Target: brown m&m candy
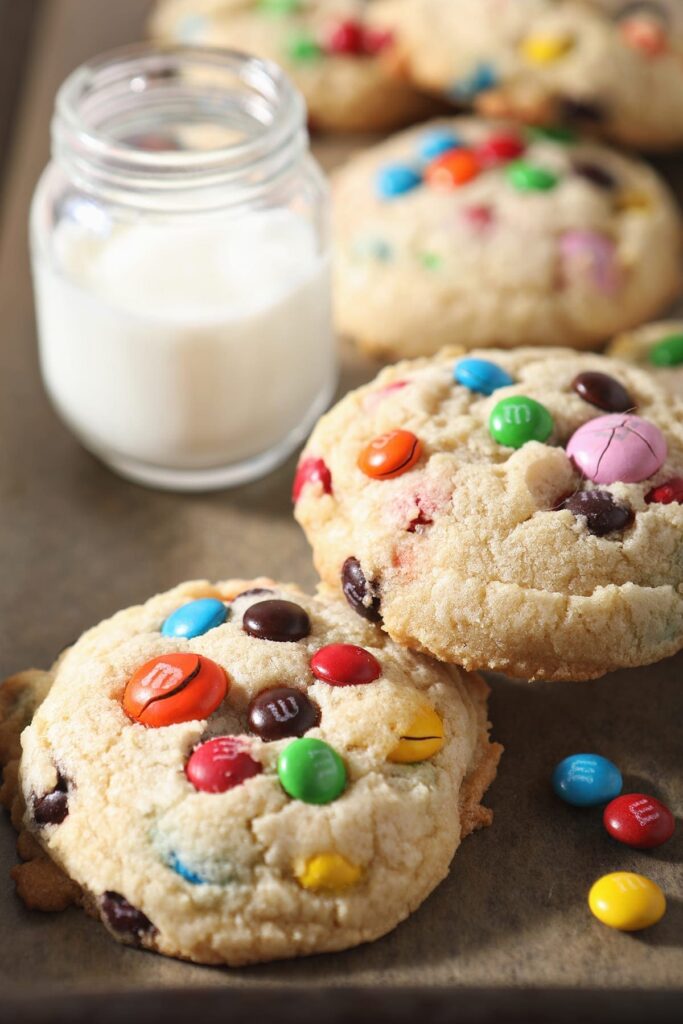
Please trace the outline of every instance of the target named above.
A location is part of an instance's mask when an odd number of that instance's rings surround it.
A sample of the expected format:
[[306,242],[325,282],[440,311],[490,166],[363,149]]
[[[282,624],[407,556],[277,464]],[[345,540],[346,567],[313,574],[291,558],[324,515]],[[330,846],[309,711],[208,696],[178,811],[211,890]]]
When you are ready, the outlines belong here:
[[629,508],[616,502],[610,493],[606,491],[594,490],[575,493],[561,504],[560,509],[566,509],[576,516],[582,516],[586,518],[586,526],[589,532],[596,536],[601,536],[624,529],[631,524],[634,518],[634,512]]
[[33,806],[33,816],[38,825],[57,825],[62,823],[68,815],[68,789],[66,780],[60,774],[55,788],[41,797],[36,799]]
[[138,937],[147,932],[152,932],[156,930],[145,914],[134,906],[120,894],[109,890],[103,894],[100,904],[102,913],[113,932]]
[[293,602],[277,599],[258,602],[247,609],[243,617],[243,631],[256,638],[278,642],[295,642],[310,635],[311,625],[309,616],[301,606]]
[[572,389],[585,401],[605,411],[614,413],[623,412],[634,409],[636,404],[622,384],[614,378],[601,372],[589,371],[578,375],[572,382]]
[[289,737],[300,737],[320,723],[320,710],[308,697],[304,692],[291,687],[272,687],[260,693],[251,701],[248,710],[248,721],[250,730],[257,735],[266,743]]
[[124,692],[123,709],[131,719],[149,727],[163,727],[184,722],[208,718],[220,705],[228,690],[228,679],[223,669],[209,658],[190,653],[172,653],[152,659],[139,668],[130,679]]
[[358,614],[372,622],[381,622],[379,597],[372,594],[372,590],[366,579],[359,561],[355,557],[351,556],[344,562],[341,574],[342,590],[347,601]]
[[383,480],[392,479],[401,475],[414,466],[421,456],[422,452],[421,442],[412,432],[404,430],[394,430],[375,438],[361,453],[358,459],[358,466],[364,474],[374,479]]

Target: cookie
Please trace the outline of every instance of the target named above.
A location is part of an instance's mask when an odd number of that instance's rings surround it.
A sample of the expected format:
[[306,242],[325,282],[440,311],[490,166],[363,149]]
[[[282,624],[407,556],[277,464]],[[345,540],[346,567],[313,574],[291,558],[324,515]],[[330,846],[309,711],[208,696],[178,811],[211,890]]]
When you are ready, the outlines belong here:
[[[335,599],[307,596],[294,587],[262,580],[187,583],[113,617],[86,633],[48,673],[25,673],[0,688],[0,748],[5,764],[5,804],[13,797],[15,825],[22,829],[19,850],[28,862],[14,871],[18,889],[30,905],[54,909],[75,898],[122,942],[202,963],[235,965],[341,949],[382,936],[415,909],[444,877],[461,838],[492,819],[479,802],[494,775],[501,748],[489,742],[484,681],[394,645],[379,628]],[[24,725],[20,763],[16,735]]]
[[[480,350],[464,356],[448,349],[432,359],[404,362],[383,370],[374,382],[349,394],[319,422],[304,452],[298,473],[296,515],[312,545],[317,569],[329,590],[343,593],[359,614],[373,617],[399,643],[471,669],[490,669],[529,679],[589,679],[618,668],[647,665],[683,648],[683,491],[671,498],[672,483],[683,476],[683,405],[671,400],[649,374],[618,360],[566,350],[526,348],[513,351]],[[328,475],[328,491],[320,484],[323,465]]]
[[554,133],[465,118],[452,118],[406,131],[352,159],[334,178],[336,325],[370,354],[391,359],[433,354],[446,344],[512,347],[526,343],[590,348],[657,313],[676,294],[680,284],[681,217],[667,188],[650,167],[593,143],[575,142]]
[[418,93],[401,72],[397,64],[392,32],[375,28],[367,22],[363,0],[161,0],[153,15],[150,26],[153,37],[160,42],[222,47],[240,50],[274,61],[284,68],[303,94],[309,109],[311,126],[321,130],[344,131],[390,130],[426,115],[433,109],[434,101]]
[[673,396],[683,399],[683,320],[670,320],[650,324],[622,334],[613,340],[606,351],[608,355],[636,364],[646,369],[656,377],[658,383]]
[[559,122],[580,124],[624,144],[653,149],[673,149],[683,144],[683,13],[679,0],[634,3],[629,0],[382,0],[372,9],[378,28],[394,32],[404,65],[417,85],[447,97],[457,105],[472,105],[485,115],[513,117],[539,125]]

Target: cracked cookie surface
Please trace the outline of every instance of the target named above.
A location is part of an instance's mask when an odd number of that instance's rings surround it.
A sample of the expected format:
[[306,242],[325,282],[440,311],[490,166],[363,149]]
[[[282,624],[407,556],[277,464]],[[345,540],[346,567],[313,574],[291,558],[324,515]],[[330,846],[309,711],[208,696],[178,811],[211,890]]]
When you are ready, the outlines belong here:
[[[14,870],[19,892],[29,905],[57,910],[71,901],[80,902],[120,940],[197,962],[237,964],[342,949],[384,935],[416,908],[446,874],[461,837],[491,820],[479,801],[495,774],[500,748],[489,742],[485,684],[480,678],[404,650],[338,600],[305,595],[295,587],[263,580],[187,583],[118,614],[86,633],[48,673],[26,672],[0,687],[0,747],[5,767],[4,803],[11,806],[26,864]],[[197,706],[214,706],[206,718],[191,717]]]
[[[492,669],[523,678],[589,679],[621,667],[644,665],[676,653],[683,645],[683,492],[669,493],[683,473],[683,406],[669,398],[650,375],[621,361],[561,349],[459,352],[446,349],[435,358],[404,362],[383,370],[374,382],[346,396],[318,423],[303,454],[296,486],[296,516],[312,545],[316,567],[327,587],[344,593],[362,614],[371,614],[397,642],[472,669]],[[419,457],[403,468],[400,443],[405,433],[417,441]],[[327,490],[320,485],[321,465],[327,470]]]

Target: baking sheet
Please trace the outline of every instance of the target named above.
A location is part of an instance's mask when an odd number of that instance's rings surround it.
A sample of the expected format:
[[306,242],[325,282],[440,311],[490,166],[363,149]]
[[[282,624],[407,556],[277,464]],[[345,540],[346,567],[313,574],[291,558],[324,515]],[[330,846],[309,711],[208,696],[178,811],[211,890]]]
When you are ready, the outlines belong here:
[[[0,818],[0,995],[23,998],[34,1008],[51,1006],[54,995],[207,989],[267,992],[279,987],[308,992],[335,986],[382,990],[387,1008],[397,985],[448,999],[449,992],[469,993],[469,1005],[489,1005],[477,991],[557,990],[554,1016],[558,1021],[569,1005],[563,990],[609,989],[624,1021],[637,1005],[625,990],[683,990],[683,656],[649,669],[614,674],[598,682],[530,685],[494,678],[491,705],[495,737],[507,747],[498,778],[486,800],[496,813],[493,827],[464,841],[448,878],[412,918],[383,940],[348,952],[237,970],[219,970],[175,962],[114,944],[102,927],[76,910],[53,916],[27,912],[16,898],[7,872],[15,861],[13,833],[6,817]],[[25,238],[27,207],[32,186],[47,156],[48,122],[55,85],[85,56],[140,36],[146,4],[133,0],[49,0],[36,39],[17,144],[8,179],[0,265],[0,675],[50,663],[56,653],[95,621],[187,578],[268,575],[314,587],[315,577],[305,539],[291,517],[290,490],[294,460],[264,481],[220,494],[180,496],[146,490],[119,480],[79,447],[50,410],[39,380]],[[555,800],[548,785],[552,766],[567,753],[594,749],[617,761],[625,775],[625,790],[645,790],[666,801],[680,819],[676,838],[659,850],[644,854],[618,845],[601,829],[599,809],[576,811]],[[586,893],[593,880],[606,871],[637,870],[655,879],[667,893],[670,909],[660,925],[637,936],[607,931],[587,912]],[[342,389],[372,377],[376,367],[344,348]],[[347,144],[327,143],[318,149],[328,167],[341,157]],[[669,160],[658,162],[683,195],[683,168]],[[675,1003],[651,1003],[656,1019]],[[397,1012],[421,1005],[407,999],[394,1004]],[[173,996],[166,1005],[173,1018],[180,1005]]]

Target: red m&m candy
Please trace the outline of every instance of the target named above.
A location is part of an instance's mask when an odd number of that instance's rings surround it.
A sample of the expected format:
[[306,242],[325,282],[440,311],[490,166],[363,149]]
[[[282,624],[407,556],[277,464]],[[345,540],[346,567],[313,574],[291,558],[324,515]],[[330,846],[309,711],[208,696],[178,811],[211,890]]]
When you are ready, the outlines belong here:
[[413,433],[403,430],[394,430],[375,438],[361,453],[358,459],[358,466],[365,475],[375,479],[391,479],[399,476],[408,471],[419,459],[422,453],[421,441]]
[[676,477],[654,488],[647,494],[645,499],[648,504],[653,503],[662,504],[683,503],[683,478]]
[[658,800],[644,794],[637,793],[622,795],[611,801],[604,810],[603,821],[605,828],[612,837],[625,844],[640,849],[648,849],[660,846],[671,838],[675,830],[675,819],[670,810]]
[[190,721],[208,718],[220,705],[228,690],[228,679],[223,669],[210,659],[191,653],[172,653],[152,659],[140,667],[129,680],[124,691],[123,702],[124,711],[133,720],[150,727],[162,727]]
[[476,148],[476,155],[480,163],[486,167],[494,166],[520,157],[525,152],[525,145],[523,141],[517,134],[502,132],[490,136]]
[[332,26],[326,41],[327,53],[336,54],[356,55],[364,53],[364,34],[362,24],[352,19],[346,19],[338,22]]
[[232,736],[226,736],[209,740],[195,749],[186,766],[187,777],[197,790],[210,793],[222,793],[242,784],[248,779],[262,772],[263,768],[260,762],[253,759],[244,747],[240,739]]
[[381,674],[381,666],[375,657],[363,648],[350,644],[333,644],[322,648],[313,656],[310,663],[312,672],[317,678],[334,686],[362,685],[375,681]]
[[292,501],[297,503],[305,486],[311,484],[319,483],[324,494],[332,494],[332,477],[329,469],[321,458],[310,457],[301,461],[297,468],[292,490]]

